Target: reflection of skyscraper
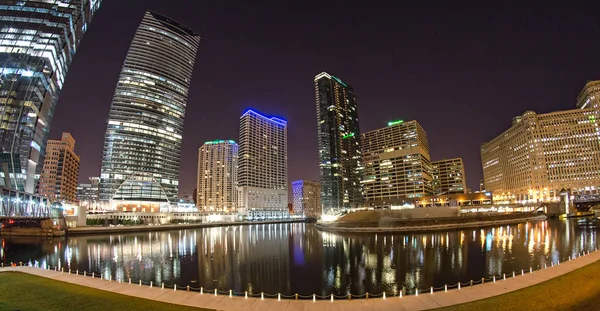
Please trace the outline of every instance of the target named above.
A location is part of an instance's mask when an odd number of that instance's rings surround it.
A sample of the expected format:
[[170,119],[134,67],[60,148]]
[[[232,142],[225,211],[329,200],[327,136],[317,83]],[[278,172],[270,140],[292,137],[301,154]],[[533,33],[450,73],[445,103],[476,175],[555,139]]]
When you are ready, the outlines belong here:
[[325,209],[361,206],[363,199],[360,181],[361,177],[361,163],[362,157],[360,143],[360,133],[357,108],[357,103],[353,88],[336,77],[331,75],[324,71],[315,77],[315,83],[318,129],[319,155],[321,179],[321,201]]
[[183,124],[191,78],[200,36],[190,29],[168,18],[153,12],[146,12],[132,42],[121,72],[111,105],[102,158],[100,189],[100,200],[110,200],[123,182],[132,176],[154,185],[147,190],[141,189],[124,197],[142,201],[162,197],[164,192],[169,199],[177,199],[181,144],[183,131]]
[[48,0],[46,1],[4,1],[0,7],[0,62],[3,66],[0,70],[0,87],[3,91],[0,95],[0,166],[3,176],[0,180],[0,186],[33,193],[36,187],[36,178],[42,170],[48,136],[59,95],[62,89],[67,72],[80,42],[94,14],[100,5],[101,0],[90,0],[68,1]]
[[276,117],[267,117],[252,110],[247,110],[240,119],[238,186],[238,208],[249,217],[260,218],[286,217],[289,216],[287,194],[288,185],[287,176],[287,121]]

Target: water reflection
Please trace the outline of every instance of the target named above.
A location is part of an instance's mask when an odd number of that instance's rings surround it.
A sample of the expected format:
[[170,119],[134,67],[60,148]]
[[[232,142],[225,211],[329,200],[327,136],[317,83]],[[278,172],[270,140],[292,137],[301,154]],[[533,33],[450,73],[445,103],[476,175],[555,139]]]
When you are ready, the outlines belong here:
[[395,293],[403,289],[411,293],[417,288],[423,289],[499,275],[540,267],[551,261],[562,260],[597,247],[596,237],[598,220],[591,219],[555,220],[481,229],[404,235],[378,234],[341,235],[318,231],[312,224],[269,224],[102,236],[76,237],[67,239],[3,238],[0,257],[4,262],[33,261],[74,270],[83,270],[124,282],[141,280],[186,286],[225,290],[290,294],[347,294],[378,293],[384,290]]

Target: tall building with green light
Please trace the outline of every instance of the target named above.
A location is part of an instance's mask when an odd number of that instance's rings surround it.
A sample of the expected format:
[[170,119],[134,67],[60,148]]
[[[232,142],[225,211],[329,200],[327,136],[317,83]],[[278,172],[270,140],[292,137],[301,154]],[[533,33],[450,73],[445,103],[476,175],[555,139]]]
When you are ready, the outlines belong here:
[[362,165],[361,142],[356,98],[353,88],[338,78],[326,72],[322,72],[314,77],[317,113],[321,194],[321,202],[324,212],[333,209],[362,206],[364,200],[360,181],[362,177]]

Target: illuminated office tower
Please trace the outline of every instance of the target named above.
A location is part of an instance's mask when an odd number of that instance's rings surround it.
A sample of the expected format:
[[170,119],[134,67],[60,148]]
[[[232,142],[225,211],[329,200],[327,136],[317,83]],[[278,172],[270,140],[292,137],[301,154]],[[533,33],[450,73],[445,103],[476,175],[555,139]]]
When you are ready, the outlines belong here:
[[67,72],[81,40],[101,2],[100,0],[65,1],[53,0],[31,1],[1,1],[0,9],[0,80],[0,186],[12,189],[33,193],[42,170],[48,136],[58,100]]
[[363,196],[360,181],[362,177],[361,166],[362,157],[360,145],[361,141],[357,107],[357,103],[353,88],[348,85],[338,78],[323,71],[314,77],[318,127],[319,161],[320,168],[321,200],[325,210],[347,207],[360,207],[363,202]]
[[320,202],[320,186],[318,182],[303,180],[299,180],[292,182],[292,200],[293,210],[295,215],[303,215],[308,218],[318,219],[322,214],[322,210]]
[[247,110],[240,119],[238,169],[238,211],[250,218],[257,218],[261,219],[289,217],[288,202],[287,155],[287,121],[276,117],[268,117],[252,110]]
[[237,176],[238,146],[233,140],[216,140],[207,142],[199,149],[198,158],[197,191],[195,201],[199,209],[206,211],[228,211],[237,208]]
[[481,151],[485,190],[492,192],[494,203],[533,203],[558,201],[562,188],[573,194],[598,194],[600,185],[600,128],[597,123],[600,117],[598,108],[584,108],[540,114],[530,111],[525,112],[520,118],[515,118],[510,128],[489,142],[482,144]]
[[151,207],[145,211],[156,210],[156,203],[162,207],[178,197],[179,167],[184,118],[191,79],[200,38],[195,32],[173,20],[153,12],[146,12],[134,36],[119,77],[109,114],[102,158],[100,182],[100,200],[105,201],[111,200],[120,202],[124,210],[132,210],[133,206],[126,202],[135,202],[136,209],[144,210],[144,206]]
[[433,193],[431,185],[432,179],[428,140],[426,133],[417,121],[408,121],[397,120],[388,123],[387,127],[367,132],[362,134],[362,141],[364,176],[363,183],[366,202],[367,206],[383,206],[400,205],[413,199],[429,195]]
[[433,177],[432,184],[433,191],[435,195],[447,194],[466,193],[467,191],[465,171],[462,158],[453,158],[451,159],[445,159],[431,162],[432,173]]
[[593,108],[598,109],[600,108],[600,80],[595,80],[597,81],[592,81],[588,82],[580,93],[577,98],[576,107],[579,109]]
[[57,202],[75,204],[78,202],[77,197],[77,190],[79,171],[80,157],[74,153],[75,143],[74,138],[68,133],[63,133],[61,140],[49,140],[47,146],[47,151],[42,172],[39,183],[39,194],[50,198],[51,202],[59,201]]
[[97,208],[99,201],[99,177],[89,177],[90,183],[79,184],[77,188],[77,199],[80,206],[83,206],[89,209]]

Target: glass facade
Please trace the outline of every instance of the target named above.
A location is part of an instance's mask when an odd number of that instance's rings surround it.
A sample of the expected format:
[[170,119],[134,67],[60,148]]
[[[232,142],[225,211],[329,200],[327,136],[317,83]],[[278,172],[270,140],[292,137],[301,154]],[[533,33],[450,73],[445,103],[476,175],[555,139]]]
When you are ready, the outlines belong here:
[[314,78],[315,85],[318,127],[319,159],[321,178],[321,201],[325,211],[345,207],[360,207],[363,202],[363,195],[360,182],[362,174],[362,157],[360,144],[361,140],[356,99],[353,88],[344,83],[340,79],[323,71]]
[[[107,201],[112,199],[116,191],[126,179],[132,176],[143,176],[159,183],[170,200],[176,199],[178,194],[179,165],[184,118],[189,88],[199,42],[200,36],[188,28],[168,18],[152,12],[147,11],[133,39],[122,69],[111,105],[102,158],[100,182],[100,200]],[[143,196],[131,195],[138,200],[144,200]],[[155,199],[153,194],[148,200]]]
[[101,0],[60,1],[46,0],[42,1],[0,1],[0,61],[2,65],[0,75],[0,186],[31,193],[36,189],[37,177],[41,174],[48,135],[59,95],[70,64],[81,40],[93,16],[100,5]]

